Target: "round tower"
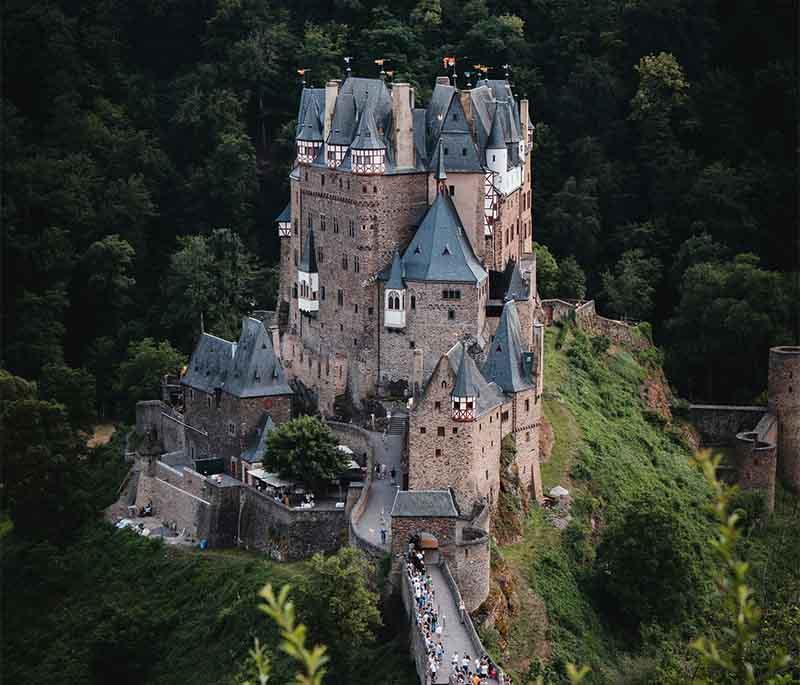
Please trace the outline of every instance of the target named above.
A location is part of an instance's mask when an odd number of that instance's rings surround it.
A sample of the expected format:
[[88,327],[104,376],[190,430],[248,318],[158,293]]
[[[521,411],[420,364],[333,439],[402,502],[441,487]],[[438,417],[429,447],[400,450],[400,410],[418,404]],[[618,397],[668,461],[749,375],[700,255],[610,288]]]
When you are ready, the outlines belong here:
[[785,485],[795,492],[800,493],[800,346],[783,346],[771,348],[769,357],[768,402],[769,411],[777,417],[778,425],[778,470]]

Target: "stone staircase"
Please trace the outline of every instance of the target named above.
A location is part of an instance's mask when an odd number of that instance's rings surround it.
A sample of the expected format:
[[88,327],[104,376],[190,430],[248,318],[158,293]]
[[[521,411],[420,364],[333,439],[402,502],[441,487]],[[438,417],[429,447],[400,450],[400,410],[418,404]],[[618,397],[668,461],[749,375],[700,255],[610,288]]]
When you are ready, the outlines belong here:
[[400,435],[405,436],[408,424],[408,416],[405,414],[393,413],[389,423],[388,430],[388,435]]

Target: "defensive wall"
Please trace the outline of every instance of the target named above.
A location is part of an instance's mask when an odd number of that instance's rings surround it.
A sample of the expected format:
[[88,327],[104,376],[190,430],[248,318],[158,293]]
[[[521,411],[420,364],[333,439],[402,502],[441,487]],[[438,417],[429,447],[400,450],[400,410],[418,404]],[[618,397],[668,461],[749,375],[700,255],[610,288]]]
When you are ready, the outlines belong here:
[[698,431],[703,446],[728,446],[733,445],[737,434],[743,431],[752,429],[766,412],[768,408],[761,406],[743,406],[721,405],[692,404],[689,408],[688,418]]
[[141,454],[157,454],[182,450],[185,448],[184,417],[181,413],[160,400],[139,401],[136,406],[136,432],[139,442],[137,450]]
[[652,346],[652,342],[638,330],[636,326],[624,321],[607,318],[598,314],[594,300],[584,302],[576,300],[564,300],[555,298],[541,300],[541,306],[545,319],[545,323],[549,325],[573,318],[578,328],[593,336],[602,336],[608,338],[612,343],[625,345],[636,350],[645,349]]

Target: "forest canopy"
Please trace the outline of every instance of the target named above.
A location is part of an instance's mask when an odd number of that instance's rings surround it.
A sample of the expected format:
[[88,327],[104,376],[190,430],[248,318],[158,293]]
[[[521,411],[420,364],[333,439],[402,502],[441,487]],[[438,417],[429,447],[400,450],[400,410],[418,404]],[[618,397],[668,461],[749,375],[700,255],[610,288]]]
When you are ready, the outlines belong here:
[[552,292],[597,298],[601,311],[652,321],[656,342],[665,348],[670,378],[682,394],[694,400],[752,401],[764,390],[768,346],[790,341],[799,301],[792,290],[795,163],[796,87],[793,3],[725,2],[677,0],[397,1],[387,5],[359,0],[296,3],[285,0],[205,0],[194,2],[10,0],[4,4],[3,175],[5,368],[38,382],[47,366],[65,365],[94,378],[100,415],[128,412],[123,365],[144,340],[167,341],[183,354],[189,353],[204,314],[206,329],[225,334],[244,311],[274,307],[274,270],[279,251],[272,220],[285,203],[293,148],[291,131],[300,89],[298,67],[315,86],[343,74],[343,58],[350,55],[356,75],[377,76],[376,58],[385,58],[395,80],[409,80],[424,103],[446,55],[456,55],[461,87],[479,63],[487,66],[491,77],[502,77],[507,63],[515,94],[530,98],[535,126],[534,237],[557,262],[548,282]]

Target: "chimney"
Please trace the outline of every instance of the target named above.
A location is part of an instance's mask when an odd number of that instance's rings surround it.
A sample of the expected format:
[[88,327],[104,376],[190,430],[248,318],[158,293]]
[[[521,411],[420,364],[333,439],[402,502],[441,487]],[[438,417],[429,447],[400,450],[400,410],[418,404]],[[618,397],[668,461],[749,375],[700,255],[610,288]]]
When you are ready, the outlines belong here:
[[274,324],[270,326],[269,331],[271,335],[272,342],[272,346],[274,351],[275,356],[279,359],[281,359],[281,351],[280,340],[279,327]]
[[325,106],[324,119],[323,142],[327,149],[327,141],[331,131],[336,99],[337,98],[341,81],[337,80],[331,80],[326,83],[325,90]]
[[529,138],[529,133],[528,129],[529,121],[529,103],[527,99],[522,99],[520,102],[520,114],[521,130],[520,132],[527,149]]
[[471,90],[460,90],[459,93],[460,103],[464,112],[470,130],[473,136],[475,136],[475,130],[474,115],[472,109]]
[[398,169],[415,168],[415,154],[413,134],[413,119],[412,112],[414,92],[408,83],[394,83],[392,89],[392,109],[395,132],[394,140],[395,148],[395,161]]

